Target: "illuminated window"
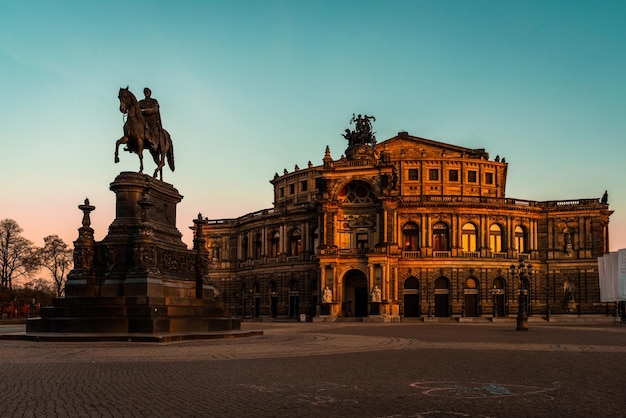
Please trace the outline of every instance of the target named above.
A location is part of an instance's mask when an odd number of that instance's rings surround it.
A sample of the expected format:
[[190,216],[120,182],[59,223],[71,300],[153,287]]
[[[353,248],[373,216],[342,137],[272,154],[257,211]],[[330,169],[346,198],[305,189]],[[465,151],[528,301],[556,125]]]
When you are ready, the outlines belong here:
[[524,228],[520,226],[516,226],[515,229],[515,246],[517,251],[521,253],[523,253],[527,252],[526,241],[526,232]]
[[410,222],[405,224],[402,230],[403,240],[403,251],[417,251],[419,248],[419,228],[414,222]]
[[296,256],[300,254],[301,250],[302,243],[301,238],[301,234],[300,230],[296,229],[294,230],[293,230],[290,236],[290,255],[292,256]]
[[447,224],[441,222],[437,222],[433,227],[433,251],[449,251],[449,230]]
[[503,237],[502,228],[497,224],[493,224],[490,228],[490,247],[491,251],[496,253],[503,252]]
[[468,252],[473,252],[477,251],[477,238],[476,227],[471,223],[466,223],[462,228],[462,247],[463,251]]

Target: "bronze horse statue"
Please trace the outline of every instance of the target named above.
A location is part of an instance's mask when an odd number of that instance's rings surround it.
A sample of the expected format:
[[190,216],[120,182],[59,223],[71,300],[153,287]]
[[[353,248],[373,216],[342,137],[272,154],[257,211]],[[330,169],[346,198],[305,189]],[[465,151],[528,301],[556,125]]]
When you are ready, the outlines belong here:
[[115,158],[115,163],[119,163],[119,157],[118,153],[119,145],[126,144],[125,151],[136,153],[139,157],[140,163],[140,167],[139,174],[143,173],[143,150],[148,148],[157,166],[153,175],[155,179],[159,173],[162,181],[162,170],[165,164],[166,158],[169,167],[173,172],[175,168],[174,163],[173,145],[169,133],[164,129],[159,126],[160,132],[152,132],[149,127],[146,120],[143,115],[139,104],[133,93],[127,87],[119,89],[120,112],[128,116],[123,128],[124,132],[124,136],[116,141]]

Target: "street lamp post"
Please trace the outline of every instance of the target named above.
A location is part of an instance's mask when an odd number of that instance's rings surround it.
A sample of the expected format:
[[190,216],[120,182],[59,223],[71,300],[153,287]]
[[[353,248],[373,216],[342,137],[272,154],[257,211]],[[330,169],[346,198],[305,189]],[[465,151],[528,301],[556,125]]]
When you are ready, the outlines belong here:
[[525,264],[523,258],[519,258],[518,266],[512,264],[510,268],[512,277],[513,276],[517,275],[519,280],[518,310],[516,331],[528,331],[528,317],[526,311],[526,302],[528,291],[525,286],[525,282],[527,278],[529,279],[532,273],[531,268],[531,264]]

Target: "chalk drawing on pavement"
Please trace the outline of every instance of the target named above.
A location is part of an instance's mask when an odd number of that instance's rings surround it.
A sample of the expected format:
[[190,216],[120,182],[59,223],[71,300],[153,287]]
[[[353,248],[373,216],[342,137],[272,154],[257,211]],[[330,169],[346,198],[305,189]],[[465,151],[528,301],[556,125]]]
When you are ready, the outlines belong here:
[[555,382],[554,387],[549,388],[534,386],[511,384],[500,384],[494,383],[472,382],[438,381],[432,382],[416,382],[409,385],[412,387],[421,390],[423,394],[431,396],[455,398],[496,398],[540,394],[544,394],[558,389],[559,385]]

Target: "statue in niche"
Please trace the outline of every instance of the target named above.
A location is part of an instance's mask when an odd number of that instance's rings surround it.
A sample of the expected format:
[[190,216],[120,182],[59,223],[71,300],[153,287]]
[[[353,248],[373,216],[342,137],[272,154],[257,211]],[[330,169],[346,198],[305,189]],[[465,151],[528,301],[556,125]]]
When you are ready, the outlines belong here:
[[332,303],[332,292],[327,285],[323,291],[322,298],[322,302],[325,303]]
[[564,251],[568,253],[569,253],[573,251],[572,238],[572,233],[569,229],[564,232],[564,243],[565,243],[564,247]]
[[372,303],[381,303],[382,301],[381,291],[379,287],[377,286],[375,286],[373,290],[371,295],[371,299]]

